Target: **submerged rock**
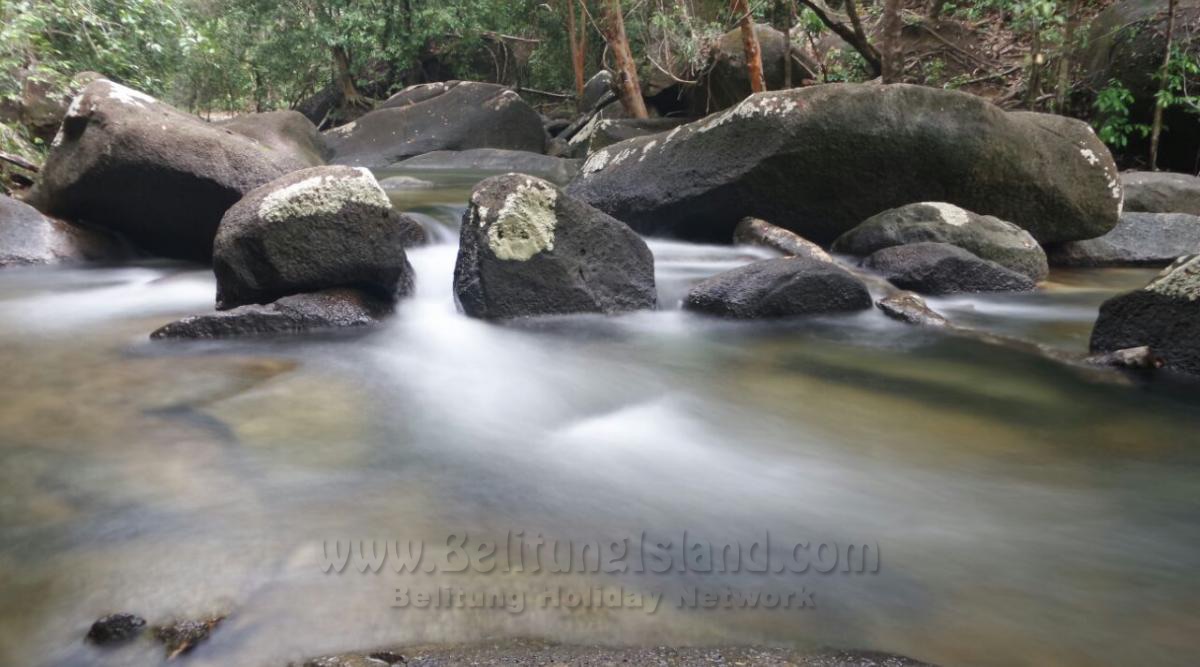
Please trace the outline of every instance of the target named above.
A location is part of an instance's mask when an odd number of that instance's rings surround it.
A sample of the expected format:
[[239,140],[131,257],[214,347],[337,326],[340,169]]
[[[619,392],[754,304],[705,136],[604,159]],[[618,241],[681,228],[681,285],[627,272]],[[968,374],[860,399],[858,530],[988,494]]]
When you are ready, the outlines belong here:
[[145,619],[130,613],[117,613],[102,617],[93,623],[86,637],[88,641],[101,646],[108,646],[126,642],[136,637],[145,629],[146,623]]
[[967,292],[1000,292],[1032,290],[1037,286],[1032,279],[994,262],[981,258],[962,248],[944,243],[923,242],[885,248],[874,253],[865,260],[863,267],[878,273],[900,288],[927,294],[947,294]]
[[1161,368],[1163,364],[1163,360],[1155,355],[1149,346],[1123,349],[1091,356],[1086,358],[1084,362],[1090,365],[1114,368],[1141,370],[1150,370]]
[[455,296],[468,316],[490,319],[589,312],[611,314],[656,306],[653,256],[643,240],[625,224],[569,196],[547,181],[520,174],[508,174],[483,180],[473,191],[468,210],[464,215],[454,279]]
[[928,307],[927,303],[918,295],[911,292],[898,292],[878,301],[876,305],[884,314],[893,319],[915,325],[943,327],[950,324],[944,316]]
[[120,241],[101,231],[84,228],[45,216],[28,204],[4,195],[0,195],[0,267],[116,259],[125,256],[125,251]]
[[817,243],[828,243],[873,215],[918,200],[944,201],[983,215],[993,215],[1020,225],[1041,242],[1077,240],[1103,235],[1116,224],[1122,199],[1118,175],[1108,150],[1083,122],[1043,114],[1009,113],[971,94],[909,85],[834,84],[755,94],[731,109],[659,135],[630,139],[601,150],[590,156],[567,192],[646,233],[725,243],[739,220],[749,215],[771,221]]
[[1180,173],[1162,172],[1141,172],[1135,171],[1121,173],[1122,184],[1125,191],[1125,210],[1129,212],[1164,213],[1184,213],[1192,215],[1200,215],[1200,177]]
[[1057,266],[1084,267],[1134,266],[1142,265],[1165,266],[1181,256],[1200,253],[1200,216],[1185,214],[1155,213],[1124,213],[1116,227],[1106,235],[1095,239],[1066,243],[1050,247],[1051,261]]
[[208,639],[215,628],[223,621],[225,617],[215,617],[210,619],[200,620],[188,620],[178,621],[168,625],[154,627],[154,637],[166,647],[168,661],[192,650],[200,643]]
[[289,159],[270,147],[177,110],[142,93],[101,78],[89,84],[71,103],[30,200],[46,214],[118,232],[143,249],[160,256],[207,261],[211,257],[213,240],[222,215],[247,192],[288,172]]
[[395,168],[421,170],[478,170],[522,173],[540,177],[558,183],[564,183],[576,175],[581,164],[580,160],[561,158],[524,151],[486,148],[457,151],[436,151],[410,158],[396,164]]
[[354,289],[333,289],[316,292],[287,296],[267,305],[247,305],[224,311],[189,317],[165,325],[151,334],[151,339],[208,339],[264,335],[304,333],[322,330],[374,326],[392,312],[393,307],[391,303]]
[[872,306],[871,296],[863,283],[848,272],[831,262],[804,257],[788,257],[754,262],[716,275],[698,283],[688,294],[683,303],[685,309],[728,318],[745,319],[777,318],[865,310]]
[[735,228],[732,241],[737,244],[754,245],[771,249],[781,253],[786,256],[803,257],[831,262],[834,260],[821,247],[792,232],[760,219],[748,217],[741,220]]
[[450,81],[412,86],[391,97],[377,109],[344,126],[325,132],[324,137],[334,153],[331,163],[374,168],[385,167],[401,160],[433,151],[496,148],[544,153],[546,135],[539,115],[515,91],[500,85],[466,81]]
[[255,140],[273,149],[290,161],[289,171],[324,165],[332,153],[314,124],[300,112],[291,109],[243,115],[221,122],[219,126]]
[[226,309],[247,304],[266,303],[286,295],[337,287],[351,287],[364,290],[387,302],[409,294],[414,282],[404,248],[424,241],[424,231],[417,222],[393,210],[391,202],[368,170],[330,165],[295,172],[254,190],[227,212],[222,221],[214,245],[214,269],[217,279],[217,309]]
[[911,204],[877,214],[837,239],[832,247],[835,252],[866,256],[884,248],[920,242],[947,243],[964,249],[981,258],[992,261],[1037,281],[1044,280],[1048,274],[1047,255],[1028,232],[1016,225],[992,216],[982,216],[945,202],[924,202]]
[[1148,346],[1165,368],[1200,375],[1200,254],[1182,258],[1166,269],[1145,287],[1113,298],[1102,304],[1091,338],[1090,346],[1092,353],[1103,353]]

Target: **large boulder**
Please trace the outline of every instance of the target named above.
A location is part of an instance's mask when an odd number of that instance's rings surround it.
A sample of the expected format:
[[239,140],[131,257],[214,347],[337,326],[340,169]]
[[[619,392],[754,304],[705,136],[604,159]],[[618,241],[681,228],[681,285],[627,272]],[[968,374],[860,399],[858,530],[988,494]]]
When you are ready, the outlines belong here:
[[630,138],[647,136],[666,132],[687,123],[692,119],[679,118],[613,119],[596,116],[569,140],[568,145],[572,155],[587,155]]
[[217,307],[222,310],[248,304],[264,304],[287,295],[339,287],[356,287],[388,303],[410,292],[413,284],[412,270],[406,258],[405,247],[422,241],[424,234],[418,223],[394,210],[389,199],[368,170],[331,165],[294,172],[251,191],[225,214],[215,239],[213,263],[217,281]]
[[243,115],[221,122],[219,126],[252,139],[275,150],[286,160],[285,165],[292,171],[305,168],[324,165],[332,153],[314,124],[299,111],[283,110]]
[[1112,298],[1102,305],[1090,342],[1092,353],[1103,353],[1148,346],[1165,367],[1200,375],[1200,256],[1190,256],[1181,259],[1165,270],[1144,288]]
[[0,267],[116,259],[126,254],[122,245],[118,240],[99,230],[87,229],[45,216],[28,204],[4,195],[0,195]]
[[118,232],[149,252],[163,256],[208,261],[216,229],[224,212],[251,190],[288,172],[281,154],[267,146],[177,110],[146,95],[101,78],[87,85],[69,107],[30,201],[49,215],[86,223]]
[[1019,224],[1042,243],[1100,236],[1116,225],[1122,201],[1118,174],[1107,149],[1083,122],[1041,114],[1008,113],[981,99],[965,93],[907,85],[833,84],[757,94],[731,109],[657,136],[629,139],[591,155],[567,191],[645,233],[724,243],[739,220],[749,215],[766,219],[819,243],[827,243],[877,213],[916,201],[942,201]]
[[[752,91],[745,58],[744,45],[740,26],[725,33],[715,42],[709,55],[709,65],[704,71],[697,85],[686,89],[690,95],[692,110],[700,115],[729,108],[751,95]],[[754,31],[759,43],[764,79],[768,90],[784,89],[786,58],[792,59],[792,85],[797,86],[805,79],[817,79],[819,68],[798,48],[788,45],[782,32],[769,25],[755,23]]]
[[498,148],[542,153],[545,149],[546,135],[540,117],[517,93],[506,87],[488,83],[452,81],[408,87],[390,98],[377,109],[348,124],[323,133],[334,154],[332,163],[378,168],[421,154],[441,150],[464,150],[476,148]]
[[287,296],[267,305],[245,305],[230,310],[189,317],[165,325],[151,333],[151,339],[203,339],[282,334],[295,334],[321,330],[373,326],[392,312],[392,303],[355,289],[332,289],[315,292]]
[[625,224],[569,196],[547,181],[520,174],[508,174],[483,180],[473,191],[468,210],[464,215],[454,281],[454,293],[466,315],[488,319],[589,312],[611,314],[656,306],[653,256],[643,240]]
[[[1094,93],[1104,90],[1114,81],[1132,93],[1133,101],[1126,110],[1131,123],[1150,125],[1153,119],[1156,95],[1160,85],[1158,77],[1166,50],[1167,11],[1170,0],[1119,0],[1100,13],[1091,21],[1082,52],[1077,59],[1083,64],[1086,87]],[[1158,166],[1181,170],[1193,170],[1200,143],[1200,125],[1189,105],[1172,105],[1165,110]],[[1174,48],[1186,58],[1200,59],[1200,0],[1177,0],[1173,36]],[[1130,134],[1128,146],[1122,151],[1126,156],[1140,158],[1147,154],[1148,140],[1136,132]],[[1187,76],[1187,90],[1194,91],[1200,84],[1200,75],[1192,73]]]
[[1200,216],[1181,214],[1125,213],[1116,228],[1100,238],[1061,244],[1051,248],[1051,260],[1057,266],[1085,267],[1136,266],[1140,265],[1166,266],[1182,255],[1200,254]]
[[1031,278],[994,262],[979,257],[957,246],[944,243],[924,242],[884,248],[870,255],[864,262],[864,267],[881,275],[900,288],[926,294],[938,295],[968,292],[1002,292],[1031,290],[1037,285]]
[[865,256],[887,247],[924,242],[946,243],[960,247],[984,259],[990,260],[1037,281],[1045,279],[1049,273],[1046,253],[1027,231],[1014,224],[992,216],[982,216],[944,202],[924,202],[904,206],[877,214],[837,239],[831,248],[836,252]]
[[768,319],[866,310],[872,307],[872,299],[866,286],[851,274],[831,262],[803,257],[786,257],[758,261],[718,274],[700,282],[692,288],[684,300],[683,307],[688,310],[734,319]]
[[462,170],[474,170],[523,173],[538,176],[557,183],[565,183],[576,175],[581,164],[580,160],[561,158],[524,151],[486,148],[457,151],[435,151],[404,160],[394,165],[396,169],[427,171]]
[[613,78],[612,73],[607,70],[600,70],[587,81],[585,85],[582,97],[580,98],[579,105],[580,110],[587,111],[591,109],[609,92],[613,89]]
[[1183,213],[1200,216],[1200,178],[1186,174],[1167,172],[1148,172],[1134,171],[1121,173],[1121,178],[1125,196],[1125,211],[1130,212],[1163,213]]

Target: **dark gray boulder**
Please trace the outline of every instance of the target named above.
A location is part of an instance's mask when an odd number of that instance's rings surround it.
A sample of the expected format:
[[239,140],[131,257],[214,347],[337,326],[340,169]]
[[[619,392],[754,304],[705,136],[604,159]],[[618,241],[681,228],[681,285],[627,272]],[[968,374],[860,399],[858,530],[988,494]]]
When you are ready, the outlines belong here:
[[1200,178],[1186,174],[1167,172],[1134,172],[1122,172],[1121,179],[1125,194],[1125,212],[1167,213],[1184,213],[1192,215],[1200,215]]
[[[709,56],[709,65],[703,71],[698,85],[687,89],[694,112],[701,115],[729,108],[751,95],[752,91],[745,59],[745,51],[740,27],[723,34],[712,46]],[[759,43],[764,78],[768,90],[784,89],[785,61],[789,56],[792,60],[792,86],[799,86],[804,79],[818,79],[819,67],[803,52],[794,46],[789,46],[782,32],[769,25],[756,23],[753,28]]]
[[299,111],[283,110],[243,115],[218,123],[221,127],[250,138],[273,149],[283,156],[291,171],[325,164],[332,154],[315,125]]
[[968,292],[996,292],[1027,291],[1035,288],[1036,283],[1027,276],[975,255],[959,247],[944,243],[923,242],[885,248],[874,253],[865,260],[863,267],[878,273],[900,288],[934,295]]
[[559,158],[532,152],[487,148],[458,151],[435,151],[404,160],[392,166],[398,169],[428,171],[459,170],[475,170],[522,173],[537,176],[558,183],[565,183],[577,174],[582,160]]
[[103,231],[84,228],[45,216],[28,204],[4,195],[0,195],[0,267],[119,259],[127,255],[122,243]]
[[566,195],[550,182],[517,173],[488,178],[475,187],[463,220],[454,281],[455,296],[466,315],[487,319],[503,319],[530,316],[576,313],[616,313],[656,306],[653,256],[643,240],[623,223]]
[[760,219],[748,217],[741,220],[735,228],[733,238],[734,244],[752,245],[768,248],[786,256],[803,257],[833,262],[833,258],[819,246],[790,231]]
[[607,92],[613,89],[613,75],[607,70],[600,70],[587,81],[584,88],[583,95],[580,100],[579,109],[583,111],[587,111],[593,108]]
[[960,247],[984,259],[990,260],[1037,281],[1044,280],[1048,274],[1047,256],[1041,247],[1028,232],[1014,224],[992,216],[982,216],[945,202],[922,202],[908,205],[882,212],[868,219],[836,240],[831,248],[836,252],[865,256],[887,247],[924,242],[946,243]]
[[1055,266],[1086,267],[1135,266],[1141,265],[1166,266],[1181,256],[1200,253],[1200,216],[1183,214],[1124,213],[1116,227],[1107,234],[1096,239],[1059,244],[1050,248],[1050,259]]
[[393,210],[389,199],[368,170],[329,165],[294,172],[250,192],[224,215],[215,241],[213,263],[217,281],[217,308],[223,310],[246,304],[267,303],[286,295],[337,287],[360,288],[387,302],[410,293],[414,279],[404,248],[422,241],[425,233],[417,222]]
[[145,629],[146,625],[145,619],[130,613],[117,613],[104,616],[93,623],[86,637],[88,641],[101,646],[109,646],[125,642],[135,638]]
[[939,327],[949,326],[949,322],[944,316],[930,308],[920,296],[911,292],[897,292],[878,301],[876,305],[885,315],[891,318],[908,324]]
[[267,305],[245,305],[230,310],[189,317],[165,325],[151,334],[151,339],[206,339],[303,333],[324,330],[374,326],[392,312],[393,307],[391,303],[361,291],[352,289],[332,289],[287,296]]
[[975,212],[1013,221],[1042,242],[1074,240],[1102,235],[1116,225],[1121,202],[1120,182],[1109,152],[1084,122],[1044,114],[1010,113],[967,93],[907,85],[834,84],[756,94],[726,111],[659,135],[630,139],[591,154],[568,192],[645,233],[725,243],[737,222],[747,215],[769,220],[820,244],[828,243],[871,216],[915,201],[944,201]]
[[146,95],[100,78],[86,86],[69,107],[30,202],[49,215],[116,231],[154,255],[207,261],[211,256],[213,239],[222,215],[247,192],[288,172],[287,161],[278,151],[250,139],[181,112]]
[[1166,269],[1145,287],[1113,298],[1102,304],[1091,338],[1090,345],[1092,353],[1105,353],[1145,346],[1149,347],[1157,363],[1167,368],[1193,374],[1200,374],[1200,256],[1183,257]]
[[693,119],[680,118],[614,119],[597,116],[570,139],[568,145],[573,155],[587,155],[631,138],[648,136],[663,133],[685,124]]
[[709,278],[695,285],[684,300],[683,307],[688,310],[734,319],[762,319],[868,310],[872,305],[872,299],[865,285],[851,274],[831,262],[799,257],[787,257],[754,262]]
[[346,125],[327,131],[323,135],[334,154],[331,163],[377,168],[432,151],[496,148],[544,153],[547,139],[540,116],[514,91],[501,85],[463,81],[452,81],[408,87],[390,98],[377,109]]

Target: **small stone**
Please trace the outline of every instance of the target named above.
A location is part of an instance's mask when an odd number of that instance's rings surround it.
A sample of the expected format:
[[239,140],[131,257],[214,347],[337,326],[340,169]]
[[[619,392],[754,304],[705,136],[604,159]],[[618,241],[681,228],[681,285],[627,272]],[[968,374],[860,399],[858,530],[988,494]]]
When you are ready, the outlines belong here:
[[154,628],[154,637],[166,647],[168,660],[174,659],[180,655],[188,653],[200,643],[208,639],[214,629],[225,619],[224,615],[203,620],[183,620],[164,626],[158,626]]
[[876,306],[888,317],[910,324],[918,325],[943,327],[949,325],[948,320],[939,313],[929,308],[925,301],[919,296],[911,292],[899,292],[877,302]]
[[107,646],[125,642],[137,636],[146,627],[146,621],[141,617],[127,613],[117,613],[102,617],[93,623],[87,635],[87,639],[96,645]]

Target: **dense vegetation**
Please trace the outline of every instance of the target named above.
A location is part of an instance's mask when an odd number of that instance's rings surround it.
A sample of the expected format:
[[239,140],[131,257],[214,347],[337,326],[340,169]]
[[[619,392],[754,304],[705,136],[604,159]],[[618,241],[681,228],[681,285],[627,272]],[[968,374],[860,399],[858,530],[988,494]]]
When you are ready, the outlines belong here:
[[[74,0],[8,0],[0,6],[0,108],[16,104],[31,91],[65,91],[73,74],[92,70],[198,113],[292,108],[328,86],[337,89],[341,106],[362,108],[406,85],[451,77],[503,82],[520,88],[540,104],[562,103],[577,90],[576,61],[587,75],[614,63],[600,28],[608,0]],[[1069,113],[1091,119],[1109,144],[1118,148],[1151,133],[1150,124],[1129,116],[1134,96],[1118,84],[1094,90],[1079,103],[1079,64],[1068,57],[1086,38],[1085,25],[1109,0],[986,0],[970,3],[942,0],[902,3],[895,0],[840,1],[833,9],[820,0],[754,0],[745,3],[755,20],[788,30],[792,45],[812,55],[824,81],[867,80],[879,74],[879,45],[887,39],[896,50],[892,79],[969,90],[1007,106]],[[640,0],[622,2],[625,28],[643,82],[654,77],[683,82],[698,78],[718,37],[739,22],[725,0]],[[1198,58],[1176,44],[1177,55],[1157,76],[1166,83],[1158,94],[1166,107],[1197,108],[1186,81],[1200,74]],[[45,139],[11,124],[0,127],[0,150],[37,154]],[[887,11],[905,26],[888,36]]]

